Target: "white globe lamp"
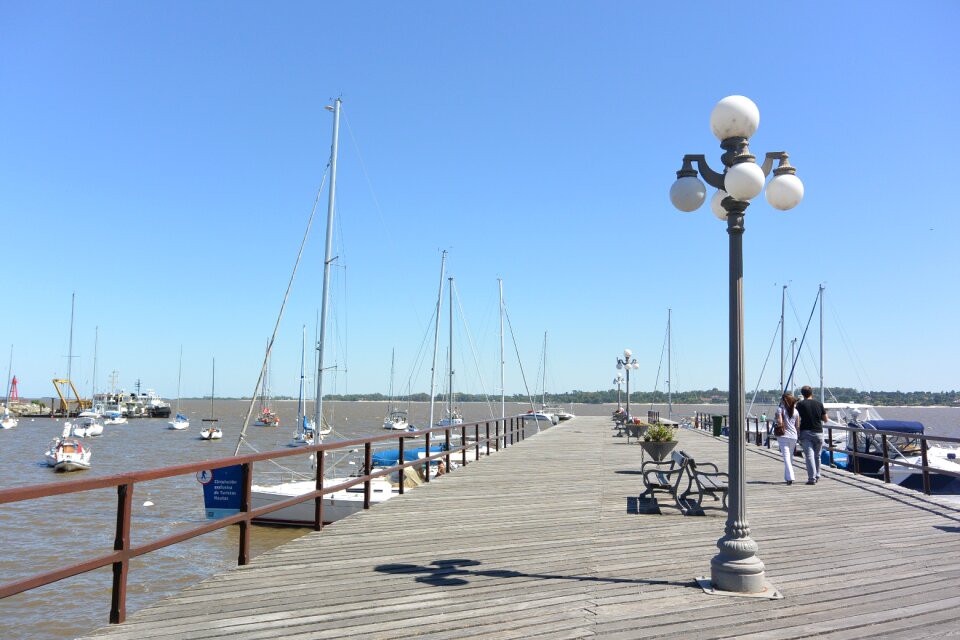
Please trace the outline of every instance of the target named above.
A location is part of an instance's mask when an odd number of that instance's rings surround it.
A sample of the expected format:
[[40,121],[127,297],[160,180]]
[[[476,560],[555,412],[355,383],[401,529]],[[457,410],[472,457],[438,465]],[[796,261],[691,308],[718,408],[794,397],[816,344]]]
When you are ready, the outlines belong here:
[[804,194],[804,188],[801,180],[794,175],[786,173],[781,175],[775,176],[767,186],[765,194],[766,199],[770,205],[776,209],[784,211],[791,209],[801,202]]
[[722,200],[730,195],[723,190],[719,190],[712,196],[710,205],[712,213],[719,219],[726,222],[727,216],[727,212],[722,205]]
[[733,137],[751,138],[759,126],[760,117],[759,110],[754,102],[743,96],[735,95],[726,97],[718,102],[711,113],[710,124],[713,134],[721,141]]
[[673,205],[681,211],[688,212],[694,211],[702,205],[706,197],[706,189],[704,184],[697,177],[689,176],[677,178],[671,187],[670,192],[670,198]]
[[747,161],[735,164],[726,171],[724,181],[724,191],[737,200],[748,201],[757,196],[763,188],[765,180],[763,170],[754,162]]

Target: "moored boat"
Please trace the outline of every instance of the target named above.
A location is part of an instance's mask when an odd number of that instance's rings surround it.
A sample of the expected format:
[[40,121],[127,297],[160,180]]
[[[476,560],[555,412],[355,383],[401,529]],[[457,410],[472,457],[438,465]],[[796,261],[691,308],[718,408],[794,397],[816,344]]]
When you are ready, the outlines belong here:
[[52,442],[45,455],[48,466],[59,472],[66,472],[90,469],[92,465],[92,452],[90,448],[85,446],[79,441],[71,437],[72,424],[65,422],[62,434]]

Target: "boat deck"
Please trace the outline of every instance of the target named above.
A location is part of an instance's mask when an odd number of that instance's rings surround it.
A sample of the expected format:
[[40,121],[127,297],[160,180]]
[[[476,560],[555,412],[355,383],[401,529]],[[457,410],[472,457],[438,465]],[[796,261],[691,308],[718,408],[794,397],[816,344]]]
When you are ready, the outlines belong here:
[[[250,565],[224,572],[130,616],[125,624],[100,629],[90,637],[142,639],[399,638],[689,638],[922,638],[955,637],[960,619],[960,509],[947,502],[828,468],[817,486],[804,485],[805,472],[797,465],[799,482],[787,488],[782,481],[782,465],[775,451],[748,445],[746,459],[749,522],[769,579],[785,598],[780,600],[705,595],[693,579],[708,573],[726,517],[719,509],[707,509],[706,517],[684,517],[661,498],[662,516],[636,513],[641,446],[616,437],[607,418],[578,417],[448,476],[257,557]],[[702,462],[711,461],[726,469],[726,440],[681,429],[678,446]]]

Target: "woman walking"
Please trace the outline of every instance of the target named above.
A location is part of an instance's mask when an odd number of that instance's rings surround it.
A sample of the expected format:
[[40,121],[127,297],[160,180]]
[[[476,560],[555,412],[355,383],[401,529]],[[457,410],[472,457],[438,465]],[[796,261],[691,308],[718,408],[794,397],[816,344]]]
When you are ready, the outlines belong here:
[[797,400],[790,392],[784,394],[776,415],[775,432],[779,449],[784,462],[784,478],[787,485],[792,485],[794,480],[793,455],[798,436],[799,414],[795,408]]

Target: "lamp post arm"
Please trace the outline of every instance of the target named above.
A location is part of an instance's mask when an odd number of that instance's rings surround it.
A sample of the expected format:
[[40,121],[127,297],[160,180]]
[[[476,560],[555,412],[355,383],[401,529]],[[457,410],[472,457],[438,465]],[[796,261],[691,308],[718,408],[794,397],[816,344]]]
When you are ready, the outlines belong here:
[[777,152],[769,152],[765,154],[765,158],[763,163],[761,166],[764,176],[768,176],[773,168],[773,161],[775,160],[779,161],[778,171],[782,168],[789,168],[789,171],[783,171],[786,172],[795,173],[795,169],[789,164],[787,151],[779,151]]
[[[711,186],[717,189],[723,190],[724,186],[724,175],[713,170],[709,167],[704,154],[688,154],[683,157],[684,168],[689,168],[691,162],[696,162],[701,176]],[[692,171],[692,168],[688,170]]]

